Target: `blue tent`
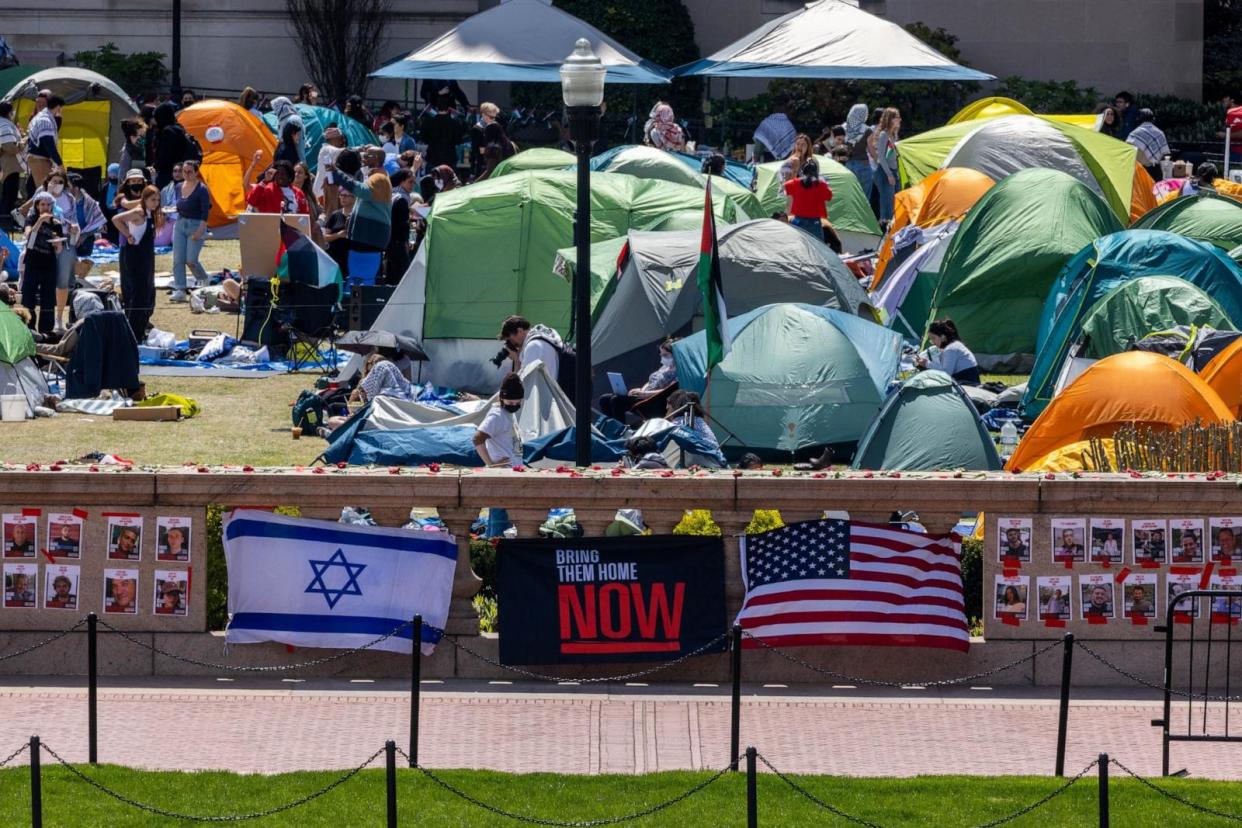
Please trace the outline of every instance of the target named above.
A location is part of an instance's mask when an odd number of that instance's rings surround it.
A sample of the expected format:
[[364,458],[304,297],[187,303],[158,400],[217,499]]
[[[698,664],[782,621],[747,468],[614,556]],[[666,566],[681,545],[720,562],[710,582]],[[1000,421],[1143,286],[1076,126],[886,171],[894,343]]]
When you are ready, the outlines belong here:
[[559,69],[579,38],[586,38],[606,69],[607,83],[661,84],[670,82],[667,70],[638,56],[594,27],[551,5],[550,0],[503,0],[500,4],[474,15],[435,40],[373,73],[372,77],[560,83]]
[[[355,147],[379,143],[377,136],[360,122],[333,109],[305,104],[295,104],[303,123],[303,144],[307,152],[306,162],[312,173],[317,171],[318,154],[323,143],[323,132],[334,123],[344,133],[348,146]],[[276,135],[279,143],[278,122],[274,113],[269,112],[262,116],[263,123]]]
[[677,76],[698,75],[727,77],[904,80],[954,80],[967,81],[994,80],[991,75],[956,64],[896,24],[860,10],[857,3],[840,0],[818,0],[774,20],[710,56],[673,70]]
[[[1082,322],[1088,311],[1107,294],[1124,283],[1151,276],[1175,276],[1202,290],[1217,303],[1230,319],[1242,322],[1242,269],[1217,247],[1176,234],[1155,230],[1128,230],[1103,236],[1085,247],[1069,260],[1056,278],[1043,307],[1036,342],[1036,359],[1022,404],[1024,417],[1036,417],[1049,403],[1061,368],[1082,331]],[[1135,331],[1141,337],[1147,331]]]
[[[725,178],[747,189],[753,189],[755,174],[754,168],[745,163],[727,159],[724,174]],[[621,145],[610,149],[593,157],[591,161],[591,171],[607,171],[618,154],[633,148],[636,145]],[[684,164],[694,173],[700,172],[702,167],[702,159],[687,153],[665,152],[668,157]]]

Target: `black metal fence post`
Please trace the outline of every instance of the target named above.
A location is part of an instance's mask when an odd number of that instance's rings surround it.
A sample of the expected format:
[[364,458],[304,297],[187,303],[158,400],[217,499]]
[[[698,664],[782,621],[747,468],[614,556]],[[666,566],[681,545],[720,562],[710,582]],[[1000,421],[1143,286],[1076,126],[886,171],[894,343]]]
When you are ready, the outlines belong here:
[[1057,747],[1055,765],[1055,776],[1064,777],[1067,732],[1068,722],[1073,652],[1075,648],[1073,632],[1064,634],[1063,641],[1063,655],[1057,739]]
[[740,705],[741,683],[741,654],[742,632],[740,625],[734,624],[731,631],[731,678],[732,682],[731,697],[731,731],[730,754],[730,768],[734,771],[738,771],[738,759],[740,752]]
[[397,812],[396,765],[396,746],[394,740],[388,740],[385,744],[386,768],[386,811],[388,828],[397,828],[398,823]]
[[97,750],[97,664],[98,618],[96,613],[92,612],[87,615],[88,633],[88,663],[87,667],[88,677],[88,759],[90,764],[97,764],[98,759]]
[[1099,809],[1099,828],[1109,828],[1109,765],[1110,761],[1107,753],[1100,753],[1098,759],[1098,773],[1099,787],[1098,791]]
[[419,728],[421,684],[421,633],[423,626],[423,617],[419,614],[414,616],[412,623],[413,643],[411,660],[410,723],[408,759],[409,767],[415,767],[418,763]]
[[747,828],[757,828],[757,782],[756,759],[756,749],[752,745],[746,749],[747,798]]
[[41,828],[42,822],[41,787],[40,739],[36,734],[30,738],[30,777],[31,799],[31,822],[32,828]]

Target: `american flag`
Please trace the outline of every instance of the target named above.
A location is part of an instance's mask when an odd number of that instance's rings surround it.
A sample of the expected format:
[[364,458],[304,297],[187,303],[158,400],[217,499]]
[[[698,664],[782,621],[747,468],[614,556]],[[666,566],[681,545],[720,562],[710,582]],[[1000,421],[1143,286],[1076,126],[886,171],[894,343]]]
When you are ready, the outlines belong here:
[[[774,646],[829,644],[851,644],[934,647],[966,651],[969,642],[960,565],[960,538],[956,535],[928,535],[892,526],[829,519],[791,524],[775,530],[742,538],[741,551],[746,594],[737,622],[751,636]],[[744,646],[757,648],[759,642],[745,641]]]

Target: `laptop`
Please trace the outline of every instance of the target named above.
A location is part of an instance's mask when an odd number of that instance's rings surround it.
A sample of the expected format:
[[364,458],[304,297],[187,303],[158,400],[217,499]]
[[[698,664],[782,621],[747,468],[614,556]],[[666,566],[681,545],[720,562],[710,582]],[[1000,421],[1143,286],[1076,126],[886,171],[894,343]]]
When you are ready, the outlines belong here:
[[628,390],[623,375],[617,372],[607,372],[607,377],[612,391],[615,395],[622,396],[628,395]]

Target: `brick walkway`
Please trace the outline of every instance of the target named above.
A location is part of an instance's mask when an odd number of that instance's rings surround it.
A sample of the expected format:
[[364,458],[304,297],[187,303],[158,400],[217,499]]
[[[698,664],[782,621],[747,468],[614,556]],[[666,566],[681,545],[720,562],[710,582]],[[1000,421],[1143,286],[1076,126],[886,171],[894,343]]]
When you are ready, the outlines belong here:
[[[719,768],[728,761],[729,707],[726,690],[682,685],[560,689],[468,682],[427,682],[423,691],[421,759],[427,766],[485,768],[516,772],[633,773],[690,768]],[[114,685],[100,689],[100,761],[154,769],[223,769],[261,773],[351,767],[391,737],[404,746],[408,730],[408,697],[399,683],[334,681],[225,683],[163,679],[160,683]],[[748,688],[743,710],[742,743],[756,745],[779,769],[794,772],[888,777],[956,772],[984,775],[1052,773],[1055,749],[1057,705],[1049,691],[965,690],[945,696],[916,690],[900,695],[790,688]],[[1073,773],[1104,750],[1142,774],[1159,774],[1160,732],[1148,723],[1161,712],[1153,696],[1126,699],[1080,691],[1072,709],[1067,767]],[[11,679],[0,685],[0,756],[36,733],[70,762],[86,760],[86,691],[71,685],[21,686]],[[1173,769],[1187,767],[1194,777],[1242,779],[1242,745],[1205,743],[1173,745]],[[1174,720],[1184,727],[1187,714],[1183,706]]]

